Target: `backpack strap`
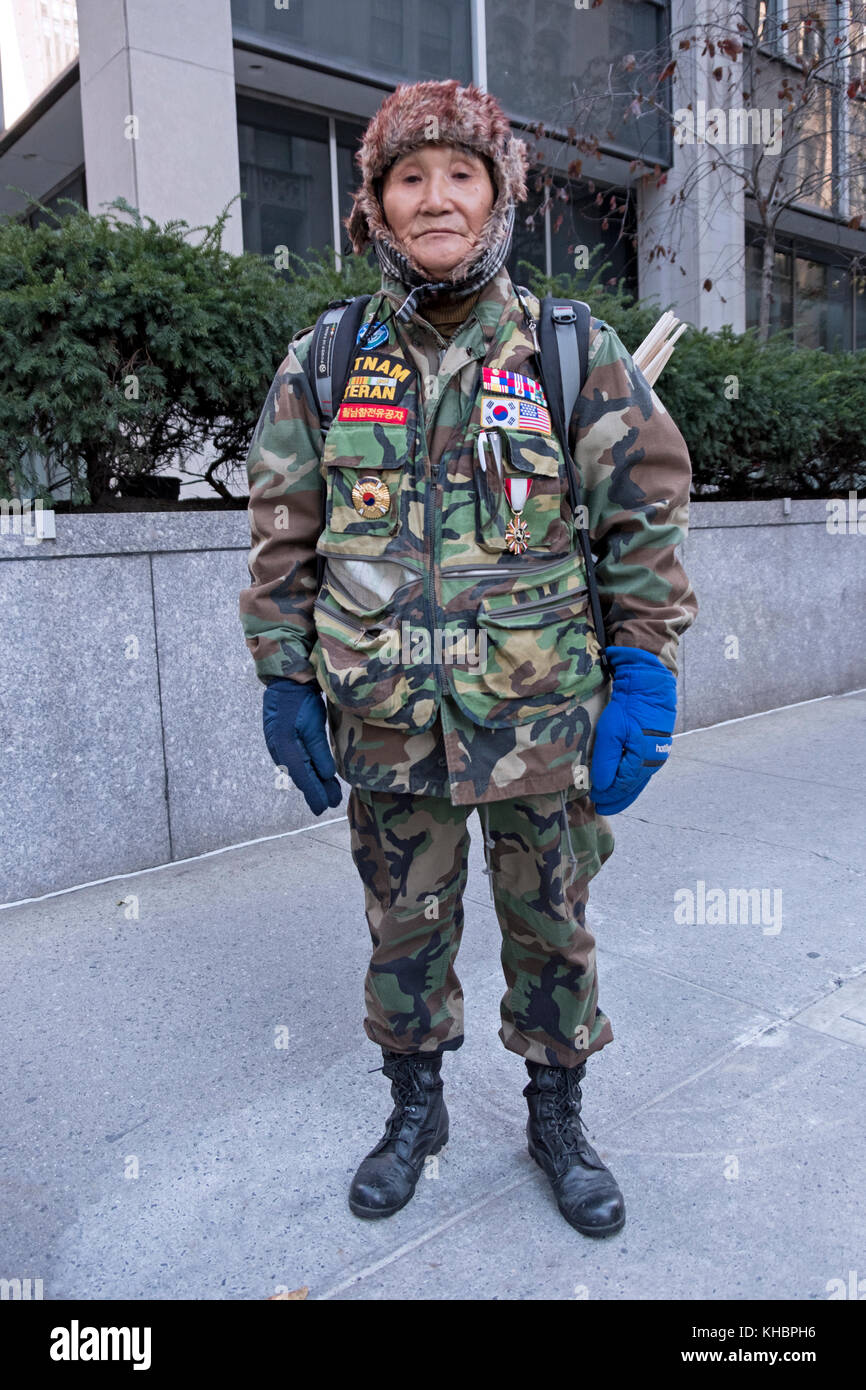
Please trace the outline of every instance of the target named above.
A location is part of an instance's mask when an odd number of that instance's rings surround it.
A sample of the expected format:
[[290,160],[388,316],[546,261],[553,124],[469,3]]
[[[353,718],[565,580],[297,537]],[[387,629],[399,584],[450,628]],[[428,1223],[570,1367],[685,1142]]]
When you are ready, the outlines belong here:
[[[554,427],[562,445],[566,463],[573,516],[581,505],[581,484],[569,444],[568,427],[585,379],[589,345],[590,309],[586,302],[555,298],[547,294],[542,301],[538,333],[540,349],[539,367]],[[585,563],[593,622],[601,650],[601,665],[607,676],[611,674],[606,651],[606,642],[602,612],[588,530],[585,525],[576,525]]]
[[327,432],[335,413],[335,405],[339,405],[348,377],[350,360],[355,346],[360,325],[371,296],[363,295],[354,298],[332,301],[316,322],[310,351],[307,358],[306,371],[318,405],[323,436]]
[[[346,387],[351,359],[363,317],[371,296],[363,295],[354,298],[332,301],[318,319],[314,328],[311,346],[305,365],[305,371],[318,406],[322,436],[326,436]],[[324,575],[325,558],[317,553],[317,590],[321,589]]]

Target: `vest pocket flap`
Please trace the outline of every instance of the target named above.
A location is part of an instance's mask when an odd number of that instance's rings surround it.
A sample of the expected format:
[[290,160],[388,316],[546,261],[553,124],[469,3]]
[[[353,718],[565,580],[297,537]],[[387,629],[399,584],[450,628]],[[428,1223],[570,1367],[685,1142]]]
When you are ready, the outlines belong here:
[[555,479],[560,473],[560,453],[555,440],[540,434],[526,434],[508,433],[507,437],[508,464],[517,471],[528,476],[535,475]]
[[485,595],[476,611],[478,662],[455,665],[448,670],[453,693],[463,712],[478,725],[504,727],[554,715],[574,701],[585,699],[603,679],[598,646],[588,617],[588,591],[583,587],[566,592],[542,594],[526,589],[521,602],[509,601],[509,595]]
[[405,419],[407,411],[402,407],[403,419],[390,422],[373,419],[363,421],[345,422],[337,415],[325,439],[321,462],[326,468],[337,467],[347,469],[378,471],[383,470],[396,471],[404,468],[411,454],[411,442]]
[[418,575],[395,591],[401,597],[363,605],[327,575],[313,607],[317,638],[309,656],[320,686],[333,704],[369,723],[418,732],[430,727],[437,715],[436,679],[428,658],[416,651],[411,615],[422,610],[423,579]]
[[378,474],[383,472],[393,474],[399,473],[405,467],[407,460],[405,454],[400,454],[386,462],[367,460],[361,455],[348,455],[343,453],[338,456],[328,456],[327,446],[322,458],[322,463],[325,468],[332,469],[337,468],[347,470],[352,470],[360,477],[367,473]]

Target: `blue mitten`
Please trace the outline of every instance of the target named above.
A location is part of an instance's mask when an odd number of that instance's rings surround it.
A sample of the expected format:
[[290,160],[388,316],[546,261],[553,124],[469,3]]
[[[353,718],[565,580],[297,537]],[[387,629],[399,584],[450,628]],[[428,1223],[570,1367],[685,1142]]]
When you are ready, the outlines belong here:
[[270,754],[277,767],[285,767],[289,776],[302,793],[310,810],[318,816],[327,806],[334,808],[340,804],[342,794],[333,757],[327,742],[324,697],[318,685],[311,683],[302,684],[286,677],[274,677],[264,692],[263,703],[263,721],[265,740]]
[[606,651],[613,669],[613,687],[611,697],[599,720],[592,757],[590,797],[600,814],[615,814],[631,805],[669,755],[677,705],[676,678],[656,655],[639,648],[608,646]]

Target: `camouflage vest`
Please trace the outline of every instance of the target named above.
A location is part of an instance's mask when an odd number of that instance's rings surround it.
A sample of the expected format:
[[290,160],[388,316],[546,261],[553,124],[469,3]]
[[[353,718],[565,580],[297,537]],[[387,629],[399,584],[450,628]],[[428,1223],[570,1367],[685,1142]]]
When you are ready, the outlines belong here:
[[[474,724],[497,729],[527,723],[587,699],[605,680],[589,611],[585,567],[572,524],[565,463],[558,440],[539,403],[545,398],[525,383],[536,379],[533,341],[507,310],[482,362],[476,361],[477,389],[461,400],[460,418],[442,427],[431,463],[421,372],[390,323],[388,342],[356,351],[341,403],[326,438],[321,464],[325,495],[324,527],[315,548],[325,561],[323,582],[313,605],[317,635],[310,659],[329,699],[369,723],[410,731],[427,730],[435,720],[440,696],[448,695]],[[481,369],[522,374],[512,393],[498,377],[495,391]]]

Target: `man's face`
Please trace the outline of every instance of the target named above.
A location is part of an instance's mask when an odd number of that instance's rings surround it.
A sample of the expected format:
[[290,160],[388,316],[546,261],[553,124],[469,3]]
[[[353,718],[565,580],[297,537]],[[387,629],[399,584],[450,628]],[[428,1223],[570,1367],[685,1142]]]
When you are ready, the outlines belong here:
[[430,144],[400,158],[386,172],[383,187],[383,206],[387,222],[397,238],[408,248],[415,261],[433,278],[441,278],[463,260],[476,244],[494,202],[494,188],[484,161],[476,155],[464,153],[450,146]]

